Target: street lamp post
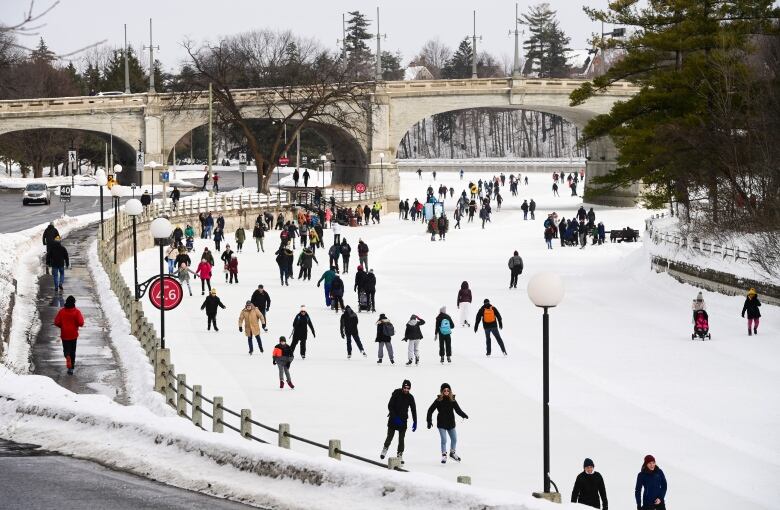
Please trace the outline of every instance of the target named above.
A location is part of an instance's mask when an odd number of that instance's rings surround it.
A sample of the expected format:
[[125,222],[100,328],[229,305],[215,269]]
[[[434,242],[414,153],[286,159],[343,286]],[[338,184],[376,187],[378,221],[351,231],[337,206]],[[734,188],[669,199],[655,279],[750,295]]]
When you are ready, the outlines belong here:
[[320,174],[321,176],[321,180],[320,185],[323,189],[324,187],[324,179],[325,163],[327,160],[327,156],[325,155],[321,155],[320,157],[321,163],[321,167],[322,169]]
[[[550,272],[542,272],[533,276],[527,285],[527,293],[534,305],[543,309],[543,446],[543,458],[544,470],[543,479],[545,495],[550,495],[550,450],[549,417],[549,318],[548,309],[557,306],[561,301],[564,295],[564,288],[562,280],[558,274]],[[550,500],[550,496],[541,495]]]
[[160,348],[165,349],[165,325],[164,314],[165,310],[164,265],[164,248],[169,242],[169,238],[172,231],[172,226],[169,220],[164,217],[159,217],[151,222],[150,229],[155,242],[159,247],[160,260],[159,262],[160,284],[160,306],[161,316],[160,339]]
[[382,187],[384,186],[383,169],[383,165],[384,153],[380,153],[379,155],[380,161],[380,169],[381,183]]
[[114,212],[114,251],[113,262],[116,266],[117,262],[117,247],[118,229],[119,197],[122,196],[121,186],[115,183],[111,188],[111,192],[113,200]]
[[134,272],[134,292],[135,300],[138,301],[140,297],[138,282],[137,246],[137,239],[136,220],[137,216],[141,215],[143,211],[143,206],[139,200],[134,198],[127,201],[125,207],[125,211],[132,219],[133,250]]
[[95,179],[97,183],[99,188],[100,198],[100,218],[101,236],[101,240],[105,241],[104,228],[104,212],[103,191],[103,187],[107,184],[107,180],[106,173],[102,169],[98,169],[95,173]]

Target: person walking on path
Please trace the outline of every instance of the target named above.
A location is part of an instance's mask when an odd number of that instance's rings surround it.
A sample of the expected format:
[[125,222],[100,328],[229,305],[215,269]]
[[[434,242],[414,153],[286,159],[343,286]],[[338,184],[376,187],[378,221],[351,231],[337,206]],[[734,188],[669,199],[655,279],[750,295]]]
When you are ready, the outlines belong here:
[[51,248],[49,254],[49,260],[52,270],[54,289],[56,293],[58,291],[63,292],[63,287],[65,272],[65,267],[70,268],[69,254],[66,248],[62,245],[60,236],[56,236],[52,242]]
[[180,190],[175,186],[174,185],[173,189],[170,194],[170,197],[172,201],[172,206],[174,211],[178,210],[177,209],[181,194]]
[[665,497],[667,489],[667,482],[663,472],[656,464],[655,458],[651,455],[646,455],[640,472],[638,473],[635,488],[635,498],[637,506],[637,510],[665,510]]
[[253,305],[251,301],[247,301],[238,318],[238,324],[239,332],[246,332],[249,350],[249,355],[253,355],[253,346],[252,337],[254,336],[258,346],[259,351],[263,354],[263,350],[260,333],[260,326],[262,322],[262,329],[267,332],[266,323],[266,319],[259,309]]
[[380,459],[384,459],[388,451],[396,431],[398,432],[398,438],[397,457],[403,465],[404,464],[403,455],[405,445],[404,441],[407,428],[407,422],[410,410],[412,417],[412,431],[415,432],[417,427],[417,416],[415,400],[413,396],[410,392],[411,387],[411,383],[407,378],[402,382],[402,387],[394,390],[388,402],[388,414],[387,435],[380,455]]
[[46,257],[45,261],[46,269],[46,274],[49,274],[49,268],[51,264],[50,258],[51,250],[54,244],[56,238],[61,237],[58,231],[51,221],[44,231],[42,237],[42,242],[45,247],[46,245]]
[[293,322],[292,341],[290,347],[293,354],[299,341],[301,346],[300,349],[301,358],[305,360],[306,354],[306,344],[308,332],[307,328],[311,330],[313,337],[316,338],[316,334],[312,323],[310,317],[307,312],[305,305],[301,305],[300,312],[295,317]]
[[459,311],[459,324],[464,327],[469,327],[470,325],[467,318],[469,316],[472,299],[472,294],[467,281],[463,281],[457,296],[457,307]]
[[225,305],[221,301],[217,295],[216,289],[211,289],[209,295],[205,299],[201,306],[201,310],[205,309],[207,317],[207,330],[211,330],[212,323],[215,331],[219,331],[216,323],[216,319],[218,308],[226,309]]
[[214,172],[212,179],[213,184],[212,189],[213,191],[218,193],[219,191],[219,180],[220,178],[217,172]]
[[449,457],[458,462],[462,460],[456,453],[457,443],[457,438],[455,418],[455,412],[463,419],[468,419],[468,415],[462,410],[457,402],[449,384],[444,382],[440,388],[440,392],[427,411],[427,429],[432,428],[432,416],[434,411],[437,411],[437,427],[440,435],[441,455],[441,463],[445,464],[447,460],[447,436],[449,436],[450,444]]
[[748,292],[741,314],[744,319],[746,312],[748,317],[748,335],[757,334],[757,331],[761,315],[759,308],[761,304],[759,300],[755,289],[751,288]]
[[281,336],[279,339],[279,343],[273,348],[272,356],[273,364],[277,366],[279,374],[279,379],[280,389],[284,388],[285,378],[291,390],[295,387],[292,383],[289,368],[294,358],[294,354],[291,346],[287,344],[285,336]]
[[408,341],[408,361],[405,365],[410,366],[413,362],[418,365],[419,361],[419,344],[423,336],[420,327],[425,324],[425,321],[418,316],[413,314],[410,319],[406,324],[403,341]]
[[60,335],[63,347],[63,352],[66,362],[67,374],[72,376],[75,366],[77,342],[79,334],[79,328],[83,327],[85,323],[82,313],[75,305],[77,300],[70,294],[66,299],[63,308],[59,310],[54,319],[54,325],[60,329]]
[[510,284],[509,288],[517,288],[518,275],[522,274],[523,268],[523,261],[519,254],[517,250],[515,250],[513,256],[509,258],[508,265],[510,272]]
[[385,314],[381,313],[376,324],[376,337],[375,342],[378,343],[378,358],[377,363],[381,364],[383,360],[383,350],[386,348],[391,364],[394,364],[394,358],[393,349],[391,341],[395,333],[394,327]]
[[608,501],[604,481],[600,473],[594,471],[594,462],[589,458],[585,458],[583,465],[583,472],[579,473],[576,478],[571,497],[571,503],[578,503],[592,507],[608,510]]
[[355,343],[361,354],[365,357],[367,356],[359,337],[358,324],[359,321],[358,316],[348,304],[344,309],[340,321],[340,332],[342,340],[346,338],[348,359],[351,359],[352,347],[352,340],[354,339]]
[[501,349],[503,353],[506,357],[507,353],[503,341],[500,334],[499,329],[503,329],[502,318],[498,310],[490,304],[489,299],[484,299],[484,304],[478,311],[475,320],[474,332],[476,333],[481,320],[485,332],[486,342],[486,355],[491,356],[491,334],[495,337],[496,341]]
[[331,287],[332,283],[336,276],[335,268],[331,267],[325,271],[317,282],[317,286],[318,288],[323,281],[324,283],[324,288],[325,300],[326,306],[330,308],[332,303],[331,292]]
[[451,345],[451,339],[452,329],[454,326],[454,321],[446,312],[446,306],[442,306],[436,319],[435,330],[435,338],[437,338],[439,342],[439,347],[440,363],[444,364],[444,358],[446,354],[448,364],[451,363],[452,350]]
[[206,189],[209,179],[208,167],[204,167],[204,171],[203,182],[202,186],[201,191],[206,191]]

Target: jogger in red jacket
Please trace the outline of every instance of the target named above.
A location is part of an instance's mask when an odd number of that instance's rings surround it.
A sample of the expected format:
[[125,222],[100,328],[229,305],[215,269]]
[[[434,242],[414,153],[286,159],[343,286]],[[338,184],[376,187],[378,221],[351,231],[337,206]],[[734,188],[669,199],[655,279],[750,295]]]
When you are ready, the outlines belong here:
[[75,298],[71,295],[66,298],[64,308],[60,309],[54,320],[54,325],[60,328],[64,354],[69,375],[73,375],[73,370],[75,366],[76,350],[79,328],[84,326],[84,319],[82,314],[79,309],[75,307]]

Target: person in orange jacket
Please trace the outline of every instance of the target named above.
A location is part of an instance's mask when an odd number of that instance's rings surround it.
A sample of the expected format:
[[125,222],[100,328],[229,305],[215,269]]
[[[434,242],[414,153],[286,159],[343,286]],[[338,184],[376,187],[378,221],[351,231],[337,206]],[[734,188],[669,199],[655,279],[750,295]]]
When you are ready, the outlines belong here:
[[68,375],[72,375],[74,370],[76,357],[76,350],[79,328],[84,326],[84,319],[82,313],[75,305],[76,299],[71,295],[66,298],[64,307],[59,310],[54,320],[54,325],[60,329],[60,334],[63,346],[63,351],[66,361],[67,371]]

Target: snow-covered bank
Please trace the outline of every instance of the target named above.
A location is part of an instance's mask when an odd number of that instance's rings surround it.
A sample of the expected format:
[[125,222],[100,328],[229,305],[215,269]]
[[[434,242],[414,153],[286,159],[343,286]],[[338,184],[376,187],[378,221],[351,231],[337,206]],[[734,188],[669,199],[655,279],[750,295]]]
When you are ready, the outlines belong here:
[[27,184],[35,182],[38,183],[44,183],[50,188],[62,185],[70,185],[75,183],[77,187],[82,186],[88,186],[95,185],[95,178],[89,175],[77,175],[72,178],[69,176],[59,176],[34,178],[30,177],[26,178],[20,177],[9,177],[4,175],[0,177],[0,188],[15,189],[23,189]]
[[530,496],[504,491],[478,489],[440,480],[420,473],[400,473],[333,460],[323,456],[318,458],[246,440],[235,434],[217,434],[199,430],[178,417],[161,417],[140,406],[122,406],[101,395],[76,395],[58,386],[50,379],[37,376],[19,376],[0,366],[0,437],[14,441],[37,444],[45,449],[99,462],[112,468],[123,470],[180,487],[267,508],[322,510],[351,508],[394,509],[422,508],[542,510],[556,508],[580,508],[574,505],[553,506]]

